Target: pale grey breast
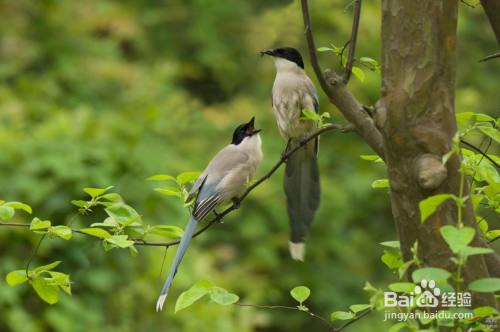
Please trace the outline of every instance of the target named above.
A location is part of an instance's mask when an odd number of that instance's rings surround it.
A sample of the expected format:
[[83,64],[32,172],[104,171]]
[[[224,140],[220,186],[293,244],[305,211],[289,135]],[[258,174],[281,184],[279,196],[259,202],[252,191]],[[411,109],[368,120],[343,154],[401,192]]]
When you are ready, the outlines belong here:
[[286,139],[301,139],[316,128],[315,122],[300,120],[303,110],[308,109],[315,112],[315,93],[313,84],[304,72],[286,71],[288,72],[277,73],[273,87],[273,111],[275,115],[280,133]]

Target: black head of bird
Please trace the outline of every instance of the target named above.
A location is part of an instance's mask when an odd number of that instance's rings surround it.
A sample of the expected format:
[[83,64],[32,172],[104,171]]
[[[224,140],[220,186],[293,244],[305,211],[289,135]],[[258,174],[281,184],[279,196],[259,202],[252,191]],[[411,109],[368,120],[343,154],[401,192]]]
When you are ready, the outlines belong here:
[[274,57],[282,58],[286,60],[290,61],[296,64],[303,69],[304,69],[304,63],[302,57],[300,53],[297,49],[290,47],[282,47],[278,48],[265,50],[260,52],[261,56],[266,55],[268,55]]
[[247,123],[242,124],[237,127],[233,133],[232,144],[237,145],[241,143],[246,137],[250,137],[260,132],[261,130],[262,129],[257,129],[254,127],[255,117],[251,117],[253,118]]

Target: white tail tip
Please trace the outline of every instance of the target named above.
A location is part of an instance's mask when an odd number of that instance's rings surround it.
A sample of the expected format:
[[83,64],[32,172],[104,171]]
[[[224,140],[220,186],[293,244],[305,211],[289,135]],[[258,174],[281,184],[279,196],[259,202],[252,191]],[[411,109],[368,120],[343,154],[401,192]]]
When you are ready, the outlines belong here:
[[156,306],[156,311],[158,312],[162,310],[163,306],[167,296],[165,293],[164,295],[160,295],[160,297],[158,299]]
[[303,243],[295,243],[290,241],[289,244],[289,249],[292,259],[297,260],[302,262],[304,261],[305,251],[305,244]]

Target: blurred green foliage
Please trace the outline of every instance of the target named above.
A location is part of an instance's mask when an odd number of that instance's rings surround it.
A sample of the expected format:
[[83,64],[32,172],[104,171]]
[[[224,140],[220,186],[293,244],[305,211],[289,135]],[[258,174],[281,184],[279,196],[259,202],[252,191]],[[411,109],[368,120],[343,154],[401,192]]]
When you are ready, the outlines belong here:
[[[80,188],[113,186],[148,224],[184,226],[187,216],[181,205],[153,191],[154,184],[144,180],[154,174],[201,170],[213,154],[229,141],[234,126],[255,115],[262,132],[266,159],[259,170],[261,174],[277,160],[283,147],[270,108],[270,91],[274,74],[273,63],[257,54],[262,49],[282,45],[296,46],[305,53],[302,22],[298,2],[273,0],[215,2],[204,0],[137,0],[37,1],[1,1],[0,40],[0,199],[27,202],[33,207],[33,214],[58,226],[68,222],[78,210],[69,202],[86,197]],[[366,303],[368,295],[361,290],[366,279],[377,286],[395,278],[380,263],[381,241],[396,239],[387,192],[370,188],[372,181],[384,176],[384,167],[362,160],[359,155],[372,153],[356,135],[331,133],[322,137],[320,159],[322,178],[322,204],[309,239],[306,264],[293,262],[287,254],[288,228],[280,173],[254,191],[238,212],[194,241],[177,276],[164,313],[156,314],[153,308],[164,278],[159,276],[164,252],[159,248],[140,248],[138,257],[116,249],[105,254],[98,241],[79,236],[68,242],[57,238],[44,241],[33,265],[38,266],[57,260],[64,261],[58,269],[71,275],[73,297],[62,295],[58,304],[49,307],[26,285],[13,288],[0,281],[0,331],[269,331],[321,331],[322,324],[301,313],[199,303],[174,315],[174,299],[197,281],[205,278],[241,296],[243,303],[296,305],[288,290],[302,283],[312,289],[308,307],[323,316],[354,303]],[[498,60],[480,64],[476,61],[497,48],[481,8],[460,7],[457,110],[498,114]],[[341,45],[349,38],[351,10],[344,10],[349,1],[318,0],[311,3],[317,46]],[[0,232],[0,275],[24,267],[39,238],[23,230],[2,228]],[[358,55],[379,59],[379,2],[365,1],[363,6]],[[352,79],[351,88],[364,104],[371,105],[379,98],[380,74],[368,71],[363,83]],[[356,323],[355,331],[385,330],[381,315],[376,313]],[[77,216],[72,225],[84,228],[105,218],[102,211],[91,217]],[[320,93],[321,112],[331,112],[333,122],[344,122],[334,108]],[[320,60],[326,65],[339,66],[334,55],[320,52]],[[16,222],[30,222],[26,215],[16,214]],[[175,250],[168,250],[165,264],[169,264]]]

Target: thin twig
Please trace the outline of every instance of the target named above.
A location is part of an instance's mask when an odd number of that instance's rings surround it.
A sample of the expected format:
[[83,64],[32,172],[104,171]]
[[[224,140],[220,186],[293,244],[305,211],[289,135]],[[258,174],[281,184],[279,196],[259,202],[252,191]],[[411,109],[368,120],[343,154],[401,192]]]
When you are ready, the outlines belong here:
[[475,6],[471,4],[464,0],[460,0],[461,3],[471,8],[475,9]]
[[494,242],[499,239],[500,239],[500,236],[496,236],[498,237],[492,239],[488,241],[488,244],[490,244]]
[[355,2],[353,22],[351,36],[349,42],[349,50],[347,62],[345,67],[343,80],[346,85],[348,83],[351,75],[353,65],[355,58],[355,51],[357,42],[357,38],[359,27],[361,8],[361,0],[356,0]]
[[317,58],[315,45],[312,30],[310,16],[309,17],[308,0],[301,0],[301,4],[303,16],[303,20],[305,29],[305,34],[308,47],[309,55],[312,67],[319,82],[323,90],[324,91],[328,91],[328,86],[324,77],[320,66]]
[[285,306],[278,305],[274,306],[268,305],[259,305],[249,304],[235,303],[236,305],[244,307],[252,307],[264,309],[283,309],[300,311],[305,313],[321,321],[335,332],[338,331],[332,323],[327,319],[312,312],[308,310],[302,310],[297,307]]
[[487,159],[492,163],[498,168],[500,168],[500,165],[494,160],[484,152],[480,149],[474,145],[462,139],[460,139],[460,142],[465,145],[473,149]]
[[343,329],[347,327],[357,321],[366,316],[372,312],[373,312],[373,308],[371,308],[362,313],[358,316],[347,322],[338,328],[335,329],[335,332],[341,331]]
[[[322,134],[332,130],[342,130],[343,126],[336,124],[327,124],[302,140],[299,144],[292,149],[288,149],[285,153],[283,153],[277,163],[263,176],[247,188],[243,194],[230,206],[217,215],[196,232],[194,233],[193,238],[197,237],[209,228],[216,223],[221,221],[226,215],[239,208],[240,204],[249,194],[253,190],[262,183],[271,177],[286,161],[289,157],[303,147],[309,142]],[[131,239],[134,241],[134,245],[143,246],[148,246],[167,247],[174,246],[180,243],[179,240],[168,242],[151,242],[140,239]],[[29,228],[31,224],[9,223],[0,222],[0,226],[20,227]],[[101,238],[93,236],[74,228],[70,228],[73,233],[84,235],[101,240]],[[35,255],[37,250],[35,250]]]
[[490,55],[487,56],[479,60],[478,62],[483,62],[496,58],[500,58],[500,52]]
[[335,327],[328,319],[318,315],[314,313],[309,310],[302,310],[297,307],[286,306],[278,305],[261,305],[249,304],[235,303],[236,305],[246,307],[252,307],[264,309],[283,309],[300,311],[306,313],[311,316],[321,321],[330,328],[332,332],[338,332],[344,329],[353,323],[357,321],[366,316],[373,311],[373,308],[368,309],[349,321],[345,323],[339,327]]
[[[344,45],[342,48],[341,52],[340,53],[339,60],[340,58],[340,68],[343,68],[344,66],[343,60],[344,56],[344,53],[347,48],[348,45],[350,44],[351,40],[348,40]],[[356,1],[358,0],[353,0]]]
[[46,236],[46,234],[43,234],[39,240],[39,241],[32,254],[28,260],[27,262],[26,269],[26,276],[30,275],[29,274],[29,268],[31,263],[34,259],[37,254],[40,247],[42,243]]
[[168,247],[165,247],[164,253],[161,266],[158,278],[161,282],[163,269],[164,268],[164,264],[165,262],[168,249]]

